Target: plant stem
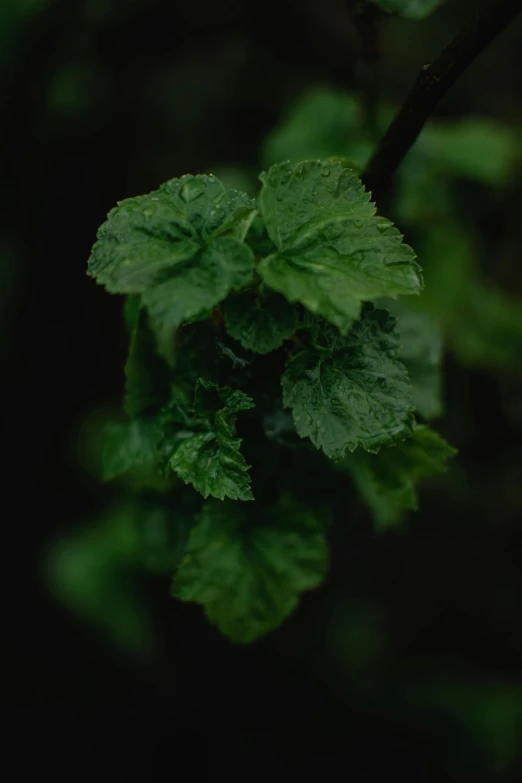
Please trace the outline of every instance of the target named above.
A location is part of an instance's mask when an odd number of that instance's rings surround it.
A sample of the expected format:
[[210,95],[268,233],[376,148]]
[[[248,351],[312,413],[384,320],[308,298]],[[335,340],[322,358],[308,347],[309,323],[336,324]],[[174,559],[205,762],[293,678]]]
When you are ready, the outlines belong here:
[[428,118],[432,115],[441,100],[464,72],[474,61],[516,17],[522,10],[522,0],[489,0],[470,23],[456,37],[434,62],[424,66],[406,100],[390,126],[362,176],[366,188],[372,192],[374,202],[385,196],[394,175],[403,159],[415,142]]

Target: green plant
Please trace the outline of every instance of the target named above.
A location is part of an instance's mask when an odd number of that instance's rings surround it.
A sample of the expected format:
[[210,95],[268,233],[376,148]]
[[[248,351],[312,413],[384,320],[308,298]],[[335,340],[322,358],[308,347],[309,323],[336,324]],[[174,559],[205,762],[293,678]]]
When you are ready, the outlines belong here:
[[[327,160],[277,164],[261,175],[262,187],[256,200],[224,187],[214,175],[185,176],[168,182],[152,194],[121,202],[101,228],[89,262],[89,273],[110,292],[127,296],[126,317],[130,338],[124,406],[127,419],[109,429],[104,450],[105,479],[128,475],[133,485],[152,489],[160,476],[161,500],[175,551],[164,566],[175,568],[173,595],[203,604],[209,619],[234,641],[248,642],[278,626],[296,605],[300,592],[318,586],[327,572],[329,531],[353,491],[350,481],[373,512],[378,525],[394,523],[416,505],[415,483],[419,477],[439,473],[453,450],[418,419],[437,413],[439,351],[430,351],[430,336],[419,319],[402,327],[375,299],[420,293],[423,279],[414,255],[392,223],[378,215],[357,175],[341,161]],[[145,534],[147,525],[139,513],[134,518]],[[183,554],[179,553],[179,536],[187,538]],[[300,486],[312,472],[316,480]]]

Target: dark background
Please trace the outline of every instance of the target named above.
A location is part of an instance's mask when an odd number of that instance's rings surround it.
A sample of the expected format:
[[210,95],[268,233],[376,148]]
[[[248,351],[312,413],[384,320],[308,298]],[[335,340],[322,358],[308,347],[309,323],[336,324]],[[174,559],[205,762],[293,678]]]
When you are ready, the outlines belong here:
[[[117,200],[153,189],[171,177],[239,164],[256,170],[260,141],[278,120],[284,106],[311,83],[376,90],[399,103],[419,70],[452,36],[477,3],[452,2],[428,20],[417,23],[375,17],[380,30],[380,58],[374,61],[347,3],[340,0],[263,2],[196,0],[35,0],[17,5],[1,0],[0,121],[2,169],[0,251],[2,377],[6,382],[3,417],[13,441],[7,440],[4,520],[7,533],[4,641],[8,653],[6,717],[24,751],[16,763],[39,763],[44,770],[146,771],[157,761],[167,761],[167,774],[279,773],[340,774],[364,780],[390,772],[423,780],[516,780],[522,772],[522,568],[522,389],[520,371],[462,365],[449,351],[445,356],[446,415],[439,428],[460,450],[457,464],[436,492],[427,488],[421,510],[399,534],[376,536],[366,518],[355,522],[346,550],[333,553],[332,575],[323,587],[305,599],[283,628],[248,648],[234,647],[208,625],[198,608],[172,602],[165,581],[143,582],[160,631],[161,650],[147,665],[135,663],[50,600],[41,579],[41,558],[52,537],[102,512],[110,493],[85,468],[78,446],[95,410],[115,408],[119,403],[126,346],[120,304],[84,275],[96,230]],[[519,21],[467,73],[439,110],[447,118],[473,112],[521,124],[522,27]],[[493,242],[498,231],[512,230],[520,261],[521,187],[497,210],[510,215],[508,230],[495,213],[483,223],[484,241]],[[521,263],[498,270],[497,285],[522,297]],[[451,697],[437,699],[449,680]]]

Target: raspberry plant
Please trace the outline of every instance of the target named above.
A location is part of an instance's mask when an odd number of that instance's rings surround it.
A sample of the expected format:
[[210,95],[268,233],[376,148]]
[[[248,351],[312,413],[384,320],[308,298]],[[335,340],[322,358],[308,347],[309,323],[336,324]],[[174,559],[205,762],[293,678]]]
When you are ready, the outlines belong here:
[[129,546],[141,564],[157,572],[173,572],[173,596],[204,605],[208,619],[234,641],[247,643],[276,628],[293,611],[302,592],[317,587],[328,573],[328,542],[358,496],[369,506],[378,529],[400,521],[406,510],[417,508],[416,480],[441,472],[454,450],[426,425],[438,398],[437,352],[430,351],[430,337],[421,318],[400,321],[390,312],[398,295],[419,295],[424,282],[414,253],[391,222],[379,215],[360,179],[343,159],[276,164],[260,176],[262,186],[256,199],[225,187],[214,175],[187,175],[167,182],[153,193],[120,202],[100,229],[89,262],[89,274],[109,292],[126,296],[125,315],[129,336],[123,420],[108,431],[104,454],[105,479],[127,475],[133,530]]

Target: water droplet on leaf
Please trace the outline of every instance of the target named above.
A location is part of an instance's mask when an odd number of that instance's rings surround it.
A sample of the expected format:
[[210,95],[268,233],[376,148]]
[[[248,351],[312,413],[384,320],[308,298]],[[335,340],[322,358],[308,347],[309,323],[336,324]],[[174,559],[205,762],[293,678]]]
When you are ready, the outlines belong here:
[[187,203],[189,203],[200,197],[206,191],[206,184],[200,179],[191,179],[182,186],[180,197]]

